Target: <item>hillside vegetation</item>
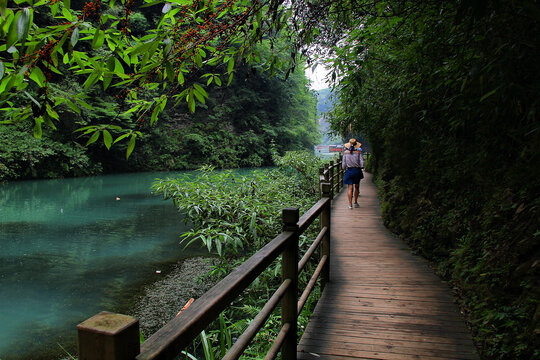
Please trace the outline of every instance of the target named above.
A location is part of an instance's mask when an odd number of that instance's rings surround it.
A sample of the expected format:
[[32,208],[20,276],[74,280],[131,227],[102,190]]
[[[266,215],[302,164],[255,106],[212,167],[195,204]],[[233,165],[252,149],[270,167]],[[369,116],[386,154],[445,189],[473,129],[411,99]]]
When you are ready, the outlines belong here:
[[316,94],[308,89],[302,60],[291,61],[283,49],[288,46],[284,35],[270,23],[262,22],[259,2],[238,4],[233,1],[190,1],[178,3],[157,2],[73,1],[34,2],[21,0],[16,8],[6,7],[6,3],[0,4],[4,27],[0,35],[0,143],[0,180],[78,176],[113,172],[193,169],[205,164],[221,168],[264,166],[272,164],[269,147],[272,142],[280,152],[310,148],[320,139],[316,112]]
[[463,1],[449,2],[427,1],[376,1],[350,12],[340,12],[337,3],[327,4],[341,15],[332,18],[334,26],[344,29],[333,52],[334,67],[338,73],[339,102],[332,114],[332,129],[346,135],[350,130],[363,132],[369,138],[372,153],[371,170],[377,175],[385,223],[405,240],[419,253],[436,263],[440,274],[452,282],[484,359],[536,359],[540,357],[540,158],[540,129],[537,111],[540,91],[540,69],[536,63],[540,56],[540,7],[536,1]]

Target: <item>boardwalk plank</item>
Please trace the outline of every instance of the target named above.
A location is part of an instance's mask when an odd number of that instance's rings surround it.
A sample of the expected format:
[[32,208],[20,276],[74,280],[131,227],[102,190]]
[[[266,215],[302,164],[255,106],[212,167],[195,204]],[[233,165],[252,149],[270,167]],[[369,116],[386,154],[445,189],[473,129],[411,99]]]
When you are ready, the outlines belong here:
[[470,334],[461,317],[448,285],[435,276],[427,261],[412,254],[409,248],[384,227],[380,214],[375,187],[370,181],[369,173],[361,186],[360,209],[347,209],[346,193],[342,192],[333,200],[332,221],[330,282],[323,292],[298,347],[298,360],[324,359],[335,360],[381,359],[392,360],[423,359],[478,359]]

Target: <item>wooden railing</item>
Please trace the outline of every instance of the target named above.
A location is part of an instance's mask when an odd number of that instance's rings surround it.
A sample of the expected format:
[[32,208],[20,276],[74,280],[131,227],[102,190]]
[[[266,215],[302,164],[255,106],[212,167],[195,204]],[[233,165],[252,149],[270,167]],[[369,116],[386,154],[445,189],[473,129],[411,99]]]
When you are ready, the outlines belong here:
[[342,162],[342,155],[339,156],[336,162],[330,160],[329,164],[325,164],[323,168],[319,168],[319,183],[328,182],[331,186],[331,193],[330,198],[333,199],[333,195],[339,192],[343,184],[343,180],[344,172],[341,166]]
[[[341,156],[335,165],[333,161],[320,170],[320,182],[321,199],[300,218],[298,208],[285,208],[282,213],[283,231],[270,242],[193,303],[183,312],[160,329],[141,345],[139,341],[139,327],[138,320],[130,316],[105,312],[100,313],[78,325],[79,360],[127,360],[174,359],[243,291],[280,255],[282,255],[282,283],[259,313],[222,359],[238,359],[261,328],[278,304],[281,303],[282,327],[265,359],[274,359],[281,349],[282,360],[296,359],[297,337],[297,318],[320,276],[322,289],[329,280],[331,217],[331,202],[334,192],[339,191],[342,181]],[[298,276],[320,245],[321,249],[319,262],[300,298],[298,298]],[[320,231],[313,242],[299,262],[299,236],[303,234],[318,216],[320,219]]]

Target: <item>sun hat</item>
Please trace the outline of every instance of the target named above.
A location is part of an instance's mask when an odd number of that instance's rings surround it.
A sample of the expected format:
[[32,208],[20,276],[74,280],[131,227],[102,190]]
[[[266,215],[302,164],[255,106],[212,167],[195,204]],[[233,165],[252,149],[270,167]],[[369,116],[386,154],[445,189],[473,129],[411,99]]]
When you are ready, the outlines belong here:
[[361,144],[356,141],[357,140],[353,138],[351,139],[350,139],[348,143],[344,144],[344,148],[345,146],[346,150],[350,150],[350,147],[353,146],[353,150],[358,150],[360,148]]

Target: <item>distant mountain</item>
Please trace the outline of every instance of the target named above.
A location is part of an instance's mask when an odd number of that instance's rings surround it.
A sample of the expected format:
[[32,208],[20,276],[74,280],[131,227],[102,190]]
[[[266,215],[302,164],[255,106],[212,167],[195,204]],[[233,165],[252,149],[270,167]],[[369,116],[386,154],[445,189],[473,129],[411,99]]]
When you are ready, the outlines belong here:
[[317,97],[318,101],[317,108],[319,116],[319,120],[321,132],[323,137],[323,144],[337,144],[342,143],[340,139],[332,137],[327,134],[329,127],[329,125],[325,119],[324,114],[331,110],[334,106],[334,102],[332,98],[332,90],[328,88],[317,91]]
[[334,100],[332,97],[333,94],[331,89],[327,88],[325,89],[317,90],[317,96],[318,102],[317,106],[319,117],[320,130],[323,138],[322,145],[332,145],[342,144],[352,137],[362,144],[362,148],[363,148],[365,152],[369,152],[369,145],[365,137],[358,133],[352,133],[348,134],[346,138],[335,137],[328,134],[329,125],[324,115],[333,108],[334,104]]
[[322,89],[317,91],[318,104],[317,107],[319,114],[323,114],[327,112],[333,108],[333,100],[331,99],[332,91],[331,89],[327,88],[326,89]]

